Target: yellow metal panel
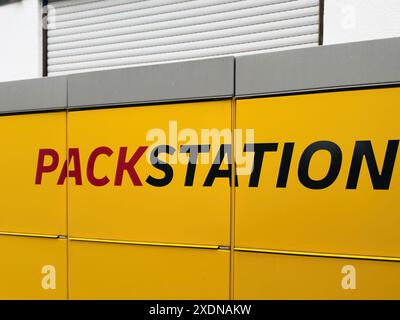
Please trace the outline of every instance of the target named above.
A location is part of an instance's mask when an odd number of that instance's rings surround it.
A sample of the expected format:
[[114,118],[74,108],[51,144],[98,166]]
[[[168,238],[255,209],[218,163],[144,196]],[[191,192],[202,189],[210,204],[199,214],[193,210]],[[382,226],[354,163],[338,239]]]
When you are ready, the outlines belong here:
[[[148,162],[148,156],[151,152],[154,141],[146,141],[146,137],[150,130],[157,128],[165,132],[167,141],[162,142],[173,146],[179,152],[180,147],[188,143],[184,138],[176,143],[172,141],[174,133],[170,126],[170,121],[175,121],[178,133],[184,134],[184,129],[193,129],[200,140],[202,128],[213,128],[230,130],[231,126],[230,112],[231,108],[231,101],[212,102],[136,107],[73,112],[69,112],[69,144],[71,148],[78,148],[82,165],[83,179],[82,185],[76,185],[75,179],[70,177],[69,184],[69,205],[71,236],[77,237],[156,242],[209,245],[229,245],[230,211],[230,191],[229,180],[225,178],[217,178],[212,187],[202,187],[212,163],[197,165],[193,185],[185,187],[185,180],[188,164],[172,163],[173,158],[166,160],[171,164],[173,171],[173,179],[168,185],[161,187],[153,186],[146,182],[149,175],[157,179],[163,178],[165,174]],[[135,185],[125,170],[122,185],[116,185],[116,170],[121,147],[127,147],[126,159],[130,159],[140,146],[149,147],[145,154],[140,158],[135,167],[142,186]],[[105,186],[95,186],[90,183],[86,173],[87,163],[93,150],[102,146],[110,148],[113,153],[109,156],[103,154],[98,157],[94,166],[94,174],[99,178],[107,177],[109,181]]]
[[[278,143],[278,151],[265,153],[258,187],[249,187],[250,175],[239,176],[239,186],[236,190],[236,246],[239,247],[365,255],[400,257],[400,234],[397,229],[400,224],[400,207],[399,203],[400,189],[400,154],[396,158],[389,188],[385,190],[374,189],[364,156],[357,187],[353,189],[346,188],[356,141],[371,141],[378,168],[381,172],[389,140],[400,140],[399,122],[400,118],[400,88],[388,89],[363,90],[241,100],[237,101],[237,128],[255,128],[255,143]],[[330,185],[322,189],[312,189],[303,185],[299,179],[298,173],[300,158],[307,147],[317,141],[329,141],[337,144],[342,153],[342,162],[337,179]],[[309,164],[309,174],[312,180],[321,180],[326,176],[332,159],[326,150],[315,152]],[[286,187],[276,188],[284,143],[295,143]]]
[[234,299],[400,299],[400,262],[388,262],[346,259],[307,257],[288,255],[281,255],[262,253],[235,252],[234,293]]
[[42,300],[59,299],[67,299],[67,245],[66,240],[60,239],[37,238],[13,236],[0,236],[0,249],[2,256],[2,260],[0,266],[0,299],[38,299]]
[[230,252],[212,249],[201,249],[173,248],[150,246],[143,246],[89,242],[72,241],[70,249],[70,271],[71,299],[229,299],[229,270]]
[[[66,234],[66,185],[56,185],[62,165],[65,160],[66,142],[66,115],[63,111],[58,113],[49,113],[25,115],[5,116],[0,117],[0,147],[2,151],[0,159],[1,176],[0,183],[1,200],[0,209],[1,213],[0,222],[0,231],[11,232],[37,233],[59,235]],[[58,165],[60,169],[51,174],[43,174],[40,183],[36,184],[36,175],[38,166],[39,152],[41,148],[52,149],[58,154]],[[44,165],[50,165],[51,159],[46,157]]]

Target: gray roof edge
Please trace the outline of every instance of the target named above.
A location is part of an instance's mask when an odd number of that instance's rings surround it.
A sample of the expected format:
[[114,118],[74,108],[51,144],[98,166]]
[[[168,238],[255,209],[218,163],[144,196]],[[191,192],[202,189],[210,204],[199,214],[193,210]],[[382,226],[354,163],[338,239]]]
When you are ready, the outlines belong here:
[[294,92],[315,91],[332,88],[351,88],[400,83],[400,37],[378,40],[332,45],[235,57],[230,56],[226,57],[141,66],[52,77],[5,82],[0,83],[0,114],[34,112],[121,105],[131,105],[157,103],[168,103],[237,97],[246,97]]
[[64,75],[59,77],[53,77],[30,79],[5,82],[0,83],[0,114],[8,114],[29,112],[50,111],[63,109],[67,109],[67,79]]
[[186,61],[151,65],[76,74],[68,75],[68,108],[87,108],[111,105],[129,105],[155,103],[187,101],[194,101],[219,98],[223,97],[228,98],[234,96],[234,57],[229,56],[218,58]]
[[379,85],[400,83],[400,38],[390,38],[386,39],[331,45],[284,51],[236,57],[236,97],[278,94],[281,93],[309,91],[336,88],[364,87],[370,85]]

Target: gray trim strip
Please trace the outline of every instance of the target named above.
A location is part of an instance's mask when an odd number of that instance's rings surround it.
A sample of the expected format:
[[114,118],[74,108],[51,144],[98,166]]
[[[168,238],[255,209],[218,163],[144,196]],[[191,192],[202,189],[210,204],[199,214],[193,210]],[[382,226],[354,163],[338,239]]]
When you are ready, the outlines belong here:
[[222,58],[163,64],[86,73],[68,76],[68,95],[69,107],[74,108],[133,104],[208,99],[234,97],[234,57],[224,57]]
[[236,62],[236,96],[241,97],[279,94],[292,92],[322,90],[332,88],[357,87],[362,86],[400,83],[400,38],[393,38],[389,39],[378,40],[354,43],[324,46],[302,49],[237,57]]
[[65,76],[44,78],[0,83],[0,114],[7,114],[97,107],[115,105],[128,105],[230,98],[235,96],[235,80],[237,97],[246,97],[328,89],[390,84],[400,85],[400,38],[388,39],[294,50],[246,56],[236,58],[236,72],[234,57],[229,57],[118,69]]
[[67,109],[67,77],[50,77],[48,78],[42,78],[18,81],[4,82],[0,84],[0,114],[53,110]]

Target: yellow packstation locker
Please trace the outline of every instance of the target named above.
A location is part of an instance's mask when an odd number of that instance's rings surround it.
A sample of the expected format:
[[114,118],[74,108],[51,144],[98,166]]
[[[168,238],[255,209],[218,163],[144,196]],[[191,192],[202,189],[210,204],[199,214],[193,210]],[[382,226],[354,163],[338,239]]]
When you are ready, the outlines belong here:
[[[400,88],[386,88],[382,89],[356,90],[237,100],[236,125],[238,129],[255,129],[255,141],[247,146],[255,165],[251,174],[239,175],[239,185],[236,189],[235,247],[241,249],[264,249],[300,252],[371,256],[376,257],[400,257],[400,234],[397,229],[400,224],[400,156],[397,151],[400,137],[399,125],[400,117]],[[400,277],[400,270],[393,267],[392,272]]]
[[38,299],[42,300],[63,299],[67,299],[67,244],[65,239],[12,236],[8,236],[0,235],[0,249],[2,256],[2,261],[0,265],[0,299]]
[[51,235],[65,235],[67,222],[66,209],[66,185],[57,184],[65,161],[66,145],[66,112],[53,112],[48,113],[0,116],[0,147],[2,151],[0,159],[1,177],[0,181],[1,197],[0,212],[2,213],[0,219],[0,233],[27,233]]
[[364,299],[400,299],[400,263],[396,262],[318,257],[248,252],[235,252],[235,270],[234,274],[235,280],[234,298],[239,300],[244,299]]
[[185,248],[107,243],[102,243],[79,241],[71,241],[70,266],[70,299],[77,299],[225,299],[229,299],[229,281],[230,255],[229,251],[213,249]]
[[[387,88],[246,99],[237,100],[234,114],[231,100],[97,109],[0,117],[1,146],[3,151],[0,164],[3,171],[1,183],[2,196],[0,226],[0,246],[5,259],[1,267],[0,298],[51,299],[90,299],[228,299],[232,293],[234,299],[400,299],[400,235],[397,231],[399,217],[400,174],[398,149],[400,134],[398,130],[400,88]],[[234,189],[230,150],[236,150],[237,184]],[[234,117],[236,131],[230,128]],[[232,133],[237,144],[232,147]]]
[[[142,106],[81,111],[72,111],[68,113],[68,138],[70,152],[80,157],[71,157],[68,190],[70,233],[72,237],[174,244],[219,245],[230,246],[230,184],[229,177],[215,177],[207,182],[212,165],[222,143],[231,144],[231,100],[215,102],[185,103],[170,105]],[[188,146],[196,146],[197,158],[193,152],[193,162],[188,166]],[[82,181],[76,179],[76,166],[80,162]],[[228,164],[222,162],[220,169],[228,173]],[[205,145],[201,151],[199,145]]]

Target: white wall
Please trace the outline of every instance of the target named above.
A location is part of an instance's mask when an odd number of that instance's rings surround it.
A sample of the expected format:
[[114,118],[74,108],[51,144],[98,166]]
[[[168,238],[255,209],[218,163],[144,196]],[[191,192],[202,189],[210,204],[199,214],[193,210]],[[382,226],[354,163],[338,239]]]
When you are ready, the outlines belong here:
[[0,5],[0,81],[6,81],[30,78],[40,77],[42,73],[42,59],[41,14],[41,0],[22,0],[13,3]]
[[324,44],[331,44],[360,41],[393,37],[400,37],[400,0],[325,0],[324,31]]

